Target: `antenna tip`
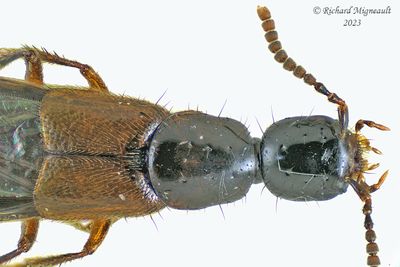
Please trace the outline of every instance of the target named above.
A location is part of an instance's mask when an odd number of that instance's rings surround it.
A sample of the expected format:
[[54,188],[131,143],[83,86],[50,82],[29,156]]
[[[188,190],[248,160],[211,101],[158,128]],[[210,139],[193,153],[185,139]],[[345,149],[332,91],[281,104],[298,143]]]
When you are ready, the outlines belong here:
[[268,8],[264,6],[257,6],[257,13],[259,17],[262,21],[267,20],[271,18],[271,14]]

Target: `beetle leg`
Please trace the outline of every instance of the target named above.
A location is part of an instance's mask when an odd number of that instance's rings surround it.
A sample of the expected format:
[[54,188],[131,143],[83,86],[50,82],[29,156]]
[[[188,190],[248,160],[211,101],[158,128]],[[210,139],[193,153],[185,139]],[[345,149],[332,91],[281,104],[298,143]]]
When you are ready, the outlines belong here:
[[[361,169],[359,173],[356,173],[350,178],[349,182],[360,198],[364,202],[363,213],[365,216],[364,226],[366,230],[365,237],[368,243],[367,242],[366,250],[368,254],[367,262],[368,266],[380,266],[380,260],[377,254],[379,252],[379,248],[376,242],[376,234],[373,228],[373,222],[371,217],[372,209],[372,203],[371,194],[379,189],[384,182],[388,174],[388,171],[384,172],[376,184],[368,185],[365,180],[361,172],[374,169],[380,164],[365,165],[361,164]],[[366,124],[369,127],[385,131],[391,130],[387,127],[369,120],[359,120],[355,126],[355,133],[357,137],[360,153],[371,150],[378,154],[382,154],[379,150],[370,146],[369,140],[359,133]]]
[[384,172],[381,176],[377,183],[374,184],[369,187],[370,194],[371,193],[377,191],[381,186],[385,180],[388,175],[389,171],[388,170]]
[[71,253],[54,256],[43,257],[27,258],[21,263],[12,264],[8,266],[10,267],[35,266],[48,266],[59,265],[65,262],[77,259],[91,254],[95,252],[100,245],[104,239],[112,223],[111,219],[100,219],[92,221],[90,234],[88,239],[86,243],[81,251],[76,253]]
[[356,133],[360,132],[361,129],[366,125],[371,128],[376,128],[383,131],[388,131],[391,129],[383,125],[376,123],[374,121],[364,120],[360,120],[362,119],[358,120],[355,126],[355,129]]
[[[76,61],[70,60],[60,56],[55,53],[50,53],[44,49],[38,49],[34,47],[27,47],[27,46],[20,49],[0,49],[0,69],[15,60],[19,58],[25,57],[25,61],[30,60],[27,64],[27,74],[29,69],[29,75],[26,75],[26,79],[32,81],[40,80],[43,81],[42,67],[41,66],[40,61],[55,64],[71,67],[78,68],[83,76],[87,81],[91,90],[99,91],[108,92],[107,87],[101,77],[90,66]],[[33,58],[39,62],[37,64],[33,59]],[[32,55],[32,58],[29,56]]]
[[12,62],[25,56],[24,51],[23,49],[13,49],[4,48],[0,49],[0,69],[4,68],[5,67]]
[[25,79],[29,81],[40,85],[43,84],[43,70],[41,61],[38,56],[35,50],[17,49],[0,49],[0,69],[1,69],[12,62],[20,58],[24,58],[26,66]]
[[33,50],[27,52],[24,58],[26,66],[26,68],[25,79],[29,81],[33,82],[37,84],[43,84],[43,69],[41,61],[38,56],[36,52]]
[[322,83],[318,82],[314,76],[306,71],[302,66],[297,64],[292,58],[288,57],[287,53],[282,49],[282,45],[278,38],[278,34],[275,28],[275,23],[273,19],[271,19],[271,14],[268,8],[258,6],[257,11],[258,15],[262,22],[262,27],[266,33],[265,36],[266,39],[269,44],[268,48],[275,55],[274,57],[276,61],[283,64],[283,68],[288,71],[293,72],[294,76],[300,79],[304,79],[304,82],[314,87],[316,91],[326,96],[329,102],[333,103],[338,105],[338,112],[340,125],[342,134],[346,134],[345,133],[348,127],[348,108],[344,100],[342,99],[334,93],[331,93]]
[[7,262],[11,260],[17,256],[25,252],[29,251],[33,244],[36,238],[38,230],[39,224],[39,220],[34,218],[30,218],[32,219],[27,219],[22,222],[20,240],[19,238],[17,249],[14,250],[0,257],[0,264]]
[[38,53],[39,58],[43,61],[50,63],[71,67],[78,68],[83,77],[86,79],[89,85],[90,89],[98,91],[108,92],[108,89],[101,77],[97,74],[91,66],[75,61],[64,58],[55,53],[51,53],[44,49],[40,50],[39,49],[26,47],[26,49],[32,49]]

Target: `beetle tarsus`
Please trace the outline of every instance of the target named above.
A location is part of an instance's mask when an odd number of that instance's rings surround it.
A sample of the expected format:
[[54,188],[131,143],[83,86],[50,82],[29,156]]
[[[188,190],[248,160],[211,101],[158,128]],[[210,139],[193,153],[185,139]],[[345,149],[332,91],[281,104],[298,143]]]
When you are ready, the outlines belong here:
[[0,257],[0,264],[2,264],[11,260],[21,254],[29,251],[31,248],[36,239],[37,234],[39,225],[39,220],[35,218],[30,218],[32,219],[27,219],[22,222],[20,240],[19,238],[17,249],[14,250]]
[[70,253],[61,255],[44,257],[29,258],[25,259],[22,263],[18,263],[14,265],[9,265],[13,267],[16,266],[47,266],[58,265],[62,263],[84,257],[88,255],[93,254],[100,245],[104,239],[112,223],[112,221],[108,219],[99,219],[93,221],[91,227],[90,235],[86,243],[81,251],[76,253]]

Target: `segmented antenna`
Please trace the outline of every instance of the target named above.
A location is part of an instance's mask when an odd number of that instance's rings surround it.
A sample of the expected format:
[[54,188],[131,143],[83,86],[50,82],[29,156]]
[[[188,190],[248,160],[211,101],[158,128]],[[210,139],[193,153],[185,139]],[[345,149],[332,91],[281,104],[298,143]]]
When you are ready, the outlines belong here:
[[[294,60],[287,55],[286,51],[282,49],[281,43],[278,39],[278,34],[275,30],[275,23],[268,8],[257,6],[257,12],[259,17],[262,21],[262,27],[265,32],[265,38],[269,44],[268,47],[273,54],[276,61],[283,64],[283,68],[293,73],[295,77],[305,80],[304,82],[314,87],[316,91],[326,96],[330,102],[338,105],[338,109],[339,121],[341,129],[342,137],[345,137],[348,125],[348,108],[344,100],[335,94],[330,92],[322,83],[316,81],[316,78],[305,70],[302,66],[296,64]],[[376,235],[373,229],[373,223],[371,218],[372,208],[372,202],[370,194],[377,190],[384,181],[388,173],[387,171],[383,174],[377,183],[371,186],[365,183],[362,177],[362,173],[368,169],[374,169],[377,165],[372,165],[364,170],[353,173],[349,181],[351,185],[364,203],[363,212],[365,216],[364,226],[366,230],[367,250],[368,256],[366,265],[375,267],[380,265],[380,260],[377,254],[379,250],[378,245],[375,243]],[[365,125],[376,128],[380,130],[389,130],[389,128],[371,121],[360,120],[356,125],[356,132],[363,145],[365,137],[359,134],[359,130]],[[368,148],[378,154],[380,151],[374,148]],[[360,153],[366,152],[366,148],[360,148]]]
[[293,72],[294,76],[300,79],[303,79],[305,83],[306,83],[314,87],[317,83],[316,78],[312,74],[308,73],[301,65],[297,65],[295,61],[290,57],[289,58],[286,52],[282,47],[281,43],[278,39],[278,34],[275,30],[275,23],[273,19],[271,19],[271,14],[268,8],[259,6],[257,9],[258,16],[262,21],[262,27],[266,33],[265,34],[266,39],[269,44],[268,48],[274,55],[275,53],[274,59],[278,62],[282,64],[283,62],[283,68],[288,71]]
[[275,23],[273,19],[271,19],[271,13],[267,7],[263,7],[257,6],[257,13],[259,17],[262,21],[262,27],[266,33],[265,34],[266,39],[269,44],[268,48],[275,55],[274,57],[277,62],[283,64],[283,68],[293,73],[295,77],[299,78],[304,80],[304,82],[314,87],[316,91],[326,96],[329,102],[333,103],[338,105],[338,110],[339,120],[343,136],[348,127],[348,108],[344,100],[342,99],[334,93],[331,93],[322,83],[318,82],[314,76],[306,71],[301,65],[297,65],[295,61],[287,55],[286,51],[282,49],[281,43],[278,39],[278,34],[275,30]]

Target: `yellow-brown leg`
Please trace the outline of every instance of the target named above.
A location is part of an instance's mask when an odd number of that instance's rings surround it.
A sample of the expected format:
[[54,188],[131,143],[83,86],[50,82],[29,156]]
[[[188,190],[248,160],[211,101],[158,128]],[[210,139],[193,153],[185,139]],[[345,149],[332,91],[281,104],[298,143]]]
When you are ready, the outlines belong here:
[[[32,77],[26,75],[27,80],[35,81],[35,80],[39,79],[43,80],[43,75],[40,77],[39,73],[41,73],[41,65],[40,61],[55,64],[77,68],[81,71],[80,72],[87,81],[91,90],[101,91],[108,92],[107,87],[104,82],[98,74],[88,65],[75,61],[64,58],[54,53],[50,53],[44,49],[42,50],[32,47],[25,47],[18,49],[0,49],[0,69],[4,67],[8,64],[15,60],[20,58],[24,58],[27,63],[27,74],[34,76]],[[35,61],[40,62],[36,65]]]
[[11,260],[21,254],[30,250],[36,238],[38,230],[39,224],[39,220],[34,218],[30,218],[32,219],[27,219],[22,222],[21,231],[21,235],[18,244],[17,249],[14,250],[0,257],[0,264],[2,264]]
[[76,253],[70,253],[61,255],[44,257],[26,258],[23,262],[9,265],[7,266],[11,267],[15,267],[38,266],[47,266],[58,265],[68,261],[74,260],[91,254],[95,252],[100,245],[104,239],[112,223],[110,219],[100,219],[92,221],[91,226],[91,231],[88,239],[86,243],[81,251]]
[[12,62],[20,58],[24,58],[26,66],[25,79],[29,81],[40,85],[43,84],[43,70],[41,61],[37,54],[34,50],[16,49],[0,49],[0,70]]
[[6,66],[12,62],[20,58],[23,58],[24,56],[24,52],[20,49],[15,49],[1,48],[0,51],[0,69],[4,68]]
[[75,61],[71,60],[61,57],[55,53],[52,54],[45,50],[38,50],[40,49],[26,47],[26,49],[32,49],[38,53],[40,59],[45,62],[77,68],[78,68],[83,76],[87,81],[91,90],[101,91],[108,92],[108,89],[101,77],[95,72],[91,66]]
[[363,120],[358,120],[355,126],[355,130],[357,134],[365,125],[366,125],[371,128],[376,128],[383,131],[387,131],[391,130],[389,128],[385,126],[374,122],[375,121]]
[[43,84],[43,70],[42,63],[35,51],[30,51],[30,53],[26,53],[24,58],[26,67],[25,79],[31,82],[33,82],[37,84]]
[[[367,265],[370,266],[380,266],[380,260],[378,256],[379,248],[376,242],[376,234],[373,228],[374,223],[371,216],[372,212],[372,201],[371,194],[379,189],[384,182],[388,174],[388,171],[385,171],[379,179],[377,183],[370,185],[367,184],[363,175],[361,172],[354,175],[358,175],[358,179],[351,179],[350,183],[353,188],[364,203],[363,209],[363,213],[365,216],[364,226],[366,230],[365,237],[368,243],[367,242],[366,250],[368,254]],[[384,131],[390,130],[389,128],[383,125],[367,120],[358,120],[355,126],[355,131],[358,136],[361,130],[365,125],[371,128],[375,128]],[[371,150],[378,154],[382,154],[379,150],[375,148],[370,146],[370,141],[362,137],[361,143],[366,151]],[[380,164],[372,164],[366,169],[369,170],[374,169]]]

